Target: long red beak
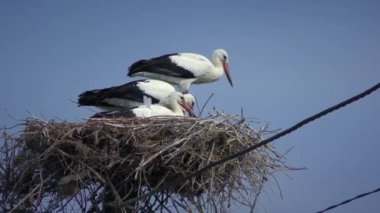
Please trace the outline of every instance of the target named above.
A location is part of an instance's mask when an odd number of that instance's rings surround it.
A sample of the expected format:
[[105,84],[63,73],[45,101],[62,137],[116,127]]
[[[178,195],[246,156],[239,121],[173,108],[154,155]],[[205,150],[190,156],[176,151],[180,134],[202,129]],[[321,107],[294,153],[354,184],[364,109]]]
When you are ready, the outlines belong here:
[[192,106],[185,102],[181,104],[180,105],[189,113],[190,117],[196,117],[193,111]]
[[233,86],[233,84],[232,79],[230,75],[228,63],[226,62],[223,63],[223,68],[229,82],[231,86],[232,88]]

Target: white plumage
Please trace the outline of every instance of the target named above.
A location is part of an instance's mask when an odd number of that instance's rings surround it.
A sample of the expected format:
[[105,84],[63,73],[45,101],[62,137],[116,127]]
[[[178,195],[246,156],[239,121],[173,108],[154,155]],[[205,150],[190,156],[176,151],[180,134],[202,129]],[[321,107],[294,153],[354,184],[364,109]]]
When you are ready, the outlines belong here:
[[219,80],[224,73],[225,73],[231,86],[233,86],[232,80],[229,72],[228,61],[228,55],[226,51],[222,49],[218,49],[213,52],[211,61],[202,55],[191,53],[183,53],[169,54],[147,60],[141,60],[136,62],[129,67],[128,76],[134,77],[135,76],[144,76],[150,78],[157,79],[178,85],[181,91],[186,93],[192,83],[199,84],[213,82]]
[[95,118],[104,117],[140,117],[145,118],[143,117],[164,116],[184,116],[184,113],[182,109],[184,109],[187,111],[191,111],[191,107],[185,102],[184,95],[178,92],[173,92],[166,98],[162,100],[157,104],[147,105],[142,105],[138,107],[127,110],[121,111],[103,112],[99,113],[94,116]]
[[[165,99],[171,94],[176,91],[174,87],[170,84],[166,82],[158,80],[148,79],[146,80],[139,80],[128,83],[120,86],[116,86],[108,88],[95,90],[87,91],[79,95],[78,102],[80,106],[95,106],[107,111],[120,111],[128,109],[133,108],[146,104],[144,101],[144,97],[150,98],[153,104],[157,104]],[[195,99],[193,95],[189,94],[185,94],[184,98],[187,103],[192,106],[195,104]]]

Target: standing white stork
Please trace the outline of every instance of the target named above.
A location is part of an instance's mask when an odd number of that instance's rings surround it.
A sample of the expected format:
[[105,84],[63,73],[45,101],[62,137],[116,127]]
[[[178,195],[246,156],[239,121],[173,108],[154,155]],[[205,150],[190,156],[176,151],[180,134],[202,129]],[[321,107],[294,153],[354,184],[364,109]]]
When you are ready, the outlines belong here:
[[127,117],[140,117],[145,118],[143,117],[164,116],[184,116],[184,113],[182,109],[184,109],[189,112],[192,111],[191,107],[187,104],[182,93],[178,92],[173,92],[167,97],[156,104],[148,105],[142,105],[138,107],[121,111],[101,112],[96,114],[91,118],[104,118]]
[[179,85],[180,90],[184,93],[187,93],[191,84],[193,83],[197,84],[213,82],[219,80],[224,72],[231,86],[233,86],[232,80],[229,72],[228,59],[228,55],[226,51],[222,49],[218,49],[213,52],[211,61],[202,55],[191,53],[177,53],[164,55],[146,60],[140,60],[132,64],[129,68],[128,76],[132,77],[139,76],[162,80],[174,84]]
[[[120,111],[128,109],[137,107],[144,104],[144,96],[150,98],[152,104],[156,104],[163,101],[171,94],[176,91],[174,87],[170,84],[166,82],[158,80],[149,79],[145,80],[139,80],[127,83],[123,85],[102,89],[92,90],[84,92],[79,95],[78,102],[78,106],[94,106],[102,109],[108,111]],[[185,94],[184,98],[187,104],[193,108],[195,103],[195,99],[193,95],[189,94]]]

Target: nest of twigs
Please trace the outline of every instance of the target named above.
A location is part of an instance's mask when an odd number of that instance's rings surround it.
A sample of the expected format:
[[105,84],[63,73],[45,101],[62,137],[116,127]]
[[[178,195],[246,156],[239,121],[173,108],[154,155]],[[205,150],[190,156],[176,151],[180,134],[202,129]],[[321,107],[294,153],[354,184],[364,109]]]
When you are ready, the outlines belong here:
[[191,179],[184,179],[189,175],[204,167],[210,163],[242,150],[262,140],[266,128],[256,131],[252,129],[244,118],[216,112],[206,119],[199,119],[176,117],[161,117],[141,119],[118,118],[114,119],[94,119],[81,123],[47,121],[31,118],[27,119],[21,132],[12,136],[4,131],[3,138],[5,142],[2,150],[1,205],[3,211],[19,210],[37,212],[45,212],[66,210],[81,212],[105,212],[110,210],[119,212],[134,211],[181,211],[198,211],[202,210],[223,211],[235,201],[253,207],[266,180],[276,171],[284,167],[280,157],[272,146],[264,146],[238,158],[227,162],[206,171],[200,175]]

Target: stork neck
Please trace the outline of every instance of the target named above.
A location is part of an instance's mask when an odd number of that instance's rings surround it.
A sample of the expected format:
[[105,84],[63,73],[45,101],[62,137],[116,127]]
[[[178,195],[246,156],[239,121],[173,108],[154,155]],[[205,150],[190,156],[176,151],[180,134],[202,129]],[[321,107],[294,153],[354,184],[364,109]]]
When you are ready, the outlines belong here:
[[212,61],[212,62],[216,68],[221,68],[222,70],[223,66],[221,61],[216,54],[213,54]]
[[176,100],[175,99],[172,103],[171,101],[171,105],[170,107],[175,114],[181,114],[183,113],[182,108]]
[[212,71],[207,73],[208,82],[217,80],[222,76],[224,72],[223,69],[223,65],[221,61],[214,52],[212,59],[212,62],[214,66],[212,70]]
[[173,113],[181,115],[181,113],[183,114],[181,106],[179,104],[174,96],[169,96],[168,98],[163,100],[161,103],[162,106],[164,106],[173,111]]

